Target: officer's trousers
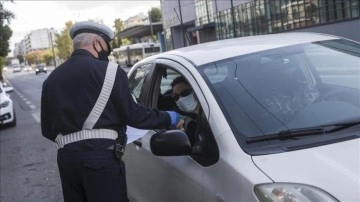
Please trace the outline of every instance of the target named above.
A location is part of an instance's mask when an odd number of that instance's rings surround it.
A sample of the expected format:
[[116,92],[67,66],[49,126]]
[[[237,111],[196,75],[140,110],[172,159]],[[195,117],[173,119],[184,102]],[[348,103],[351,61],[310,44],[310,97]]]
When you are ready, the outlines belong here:
[[64,149],[59,149],[57,159],[63,191],[64,201],[69,202],[128,202],[127,196],[126,179],[124,162],[116,159],[112,150],[86,151],[75,151]]

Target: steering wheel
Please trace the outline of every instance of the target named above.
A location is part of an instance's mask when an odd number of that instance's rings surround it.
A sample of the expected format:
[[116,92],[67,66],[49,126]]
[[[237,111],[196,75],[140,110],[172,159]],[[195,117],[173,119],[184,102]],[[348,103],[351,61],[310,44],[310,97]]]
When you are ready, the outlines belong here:
[[319,97],[313,102],[316,103],[325,101],[330,100],[330,99],[335,97],[338,96],[337,94],[342,92],[342,90],[338,89],[332,89],[324,93],[321,93],[320,97]]

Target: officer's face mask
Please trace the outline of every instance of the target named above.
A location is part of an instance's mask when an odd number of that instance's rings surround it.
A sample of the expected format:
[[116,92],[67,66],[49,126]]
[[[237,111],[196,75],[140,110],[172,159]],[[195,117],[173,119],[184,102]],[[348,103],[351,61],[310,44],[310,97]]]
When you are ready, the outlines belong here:
[[188,95],[183,97],[179,97],[178,101],[176,101],[177,106],[178,106],[181,111],[189,113],[193,112],[196,108],[197,104],[198,104],[194,97],[194,93],[192,93]]
[[[95,51],[97,52],[98,55],[98,59],[104,61],[109,61],[108,56],[109,55],[108,52],[105,51],[100,42],[99,40],[98,42],[101,48],[101,51],[98,52],[99,51]],[[96,50],[95,47],[93,48]]]

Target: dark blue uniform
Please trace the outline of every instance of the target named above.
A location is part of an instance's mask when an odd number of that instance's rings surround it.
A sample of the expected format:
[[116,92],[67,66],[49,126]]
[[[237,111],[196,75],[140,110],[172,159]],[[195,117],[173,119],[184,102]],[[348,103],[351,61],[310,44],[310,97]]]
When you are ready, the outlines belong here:
[[[70,58],[51,73],[43,85],[41,104],[41,124],[43,136],[54,142],[56,137],[60,133],[64,135],[82,130],[82,127],[86,119],[96,102],[102,88],[108,63],[100,60],[96,58],[86,50],[75,50]],[[58,163],[63,189],[65,201],[126,201],[127,197],[126,193],[125,170],[124,164],[115,158],[113,151],[106,149],[114,144],[114,140],[108,139],[90,139],[71,143],[66,145],[58,151]],[[121,132],[126,130],[126,124],[138,128],[165,128],[170,125],[171,119],[167,112],[150,109],[135,103],[130,92],[126,72],[120,68],[118,68],[114,85],[108,101],[104,110],[99,119],[95,124],[94,129],[110,129]],[[106,195],[109,198],[99,198]]]

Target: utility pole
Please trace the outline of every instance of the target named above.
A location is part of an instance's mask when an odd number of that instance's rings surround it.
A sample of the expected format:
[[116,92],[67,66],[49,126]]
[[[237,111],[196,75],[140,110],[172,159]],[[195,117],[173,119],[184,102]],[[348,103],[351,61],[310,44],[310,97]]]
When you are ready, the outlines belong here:
[[153,39],[153,30],[152,23],[151,14],[151,10],[148,12],[150,25],[151,37],[151,42],[155,41]]
[[238,37],[236,35],[236,24],[235,20],[234,11],[233,0],[230,0],[231,4],[231,13],[233,26],[233,30],[234,38]]
[[55,56],[56,58],[55,54],[53,42],[52,35],[52,31],[55,29],[51,28],[50,29],[50,33],[49,31],[50,35],[50,40],[52,48],[53,56],[54,67],[56,68],[56,61]]
[[[180,0],[178,0],[179,9],[180,19],[181,28],[183,35],[183,47],[187,46],[186,45],[186,41],[185,39],[186,35],[183,24],[182,16],[182,12],[181,7]],[[176,11],[174,7],[175,13]]]

